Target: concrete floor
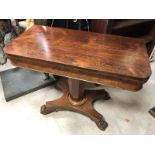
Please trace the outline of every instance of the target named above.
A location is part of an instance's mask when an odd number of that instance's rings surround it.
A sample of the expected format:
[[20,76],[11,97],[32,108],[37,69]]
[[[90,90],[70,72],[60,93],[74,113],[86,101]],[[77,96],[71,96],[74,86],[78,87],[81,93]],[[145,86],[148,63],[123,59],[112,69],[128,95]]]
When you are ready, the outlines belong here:
[[[148,82],[144,86],[140,91],[136,92],[131,92],[118,89],[110,88],[105,87],[107,91],[111,94],[112,99],[107,101],[102,100],[95,102],[95,106],[96,110],[100,112],[105,118],[109,124],[109,127],[104,131],[99,130],[95,124],[88,118],[80,114],[75,113],[66,111],[64,112],[55,112],[45,116],[40,114],[40,106],[44,104],[46,101],[58,98],[63,94],[52,86],[50,86],[45,88],[8,102],[5,101],[2,86],[0,81],[0,120],[1,124],[0,129],[0,138],[2,134],[3,136],[8,135],[20,136],[24,135],[28,136],[32,135],[41,136],[63,135],[70,134],[155,134],[155,120],[152,116],[148,114],[148,110],[154,106],[155,106],[155,61],[151,65],[152,71],[152,75]],[[9,62],[4,66],[0,66],[0,71],[7,69],[12,67]]]

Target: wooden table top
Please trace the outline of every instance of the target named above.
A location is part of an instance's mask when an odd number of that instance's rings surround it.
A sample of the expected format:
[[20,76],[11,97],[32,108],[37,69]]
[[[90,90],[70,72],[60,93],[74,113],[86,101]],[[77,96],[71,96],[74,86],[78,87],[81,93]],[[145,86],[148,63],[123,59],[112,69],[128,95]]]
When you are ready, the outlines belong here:
[[[56,74],[98,83],[121,88],[132,90],[137,90],[141,88],[143,83],[147,81],[151,74],[151,71],[145,45],[142,40],[137,39],[118,36],[102,34],[81,31],[47,27],[45,26],[34,26],[9,43],[4,49],[5,52],[15,65],[22,67],[30,68],[36,70],[46,72],[51,72]],[[119,85],[120,82],[128,86],[130,82],[132,87]],[[44,70],[39,68],[44,66]],[[109,81],[113,81],[115,83],[107,82]],[[39,66],[31,66],[35,64]],[[49,69],[49,65],[51,68],[52,70]],[[30,67],[30,61],[32,62]]]

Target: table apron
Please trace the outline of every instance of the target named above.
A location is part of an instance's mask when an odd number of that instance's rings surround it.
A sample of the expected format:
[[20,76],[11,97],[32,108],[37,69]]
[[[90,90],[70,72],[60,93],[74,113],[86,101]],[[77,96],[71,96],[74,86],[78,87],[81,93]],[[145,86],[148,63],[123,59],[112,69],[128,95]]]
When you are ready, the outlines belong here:
[[72,66],[68,66],[61,64],[52,63],[47,61],[36,60],[23,57],[8,55],[8,57],[13,65],[20,67],[29,69],[37,71],[46,73],[50,73],[62,76],[76,79],[84,81],[91,82],[107,86],[120,88],[132,91],[137,91],[141,89],[144,82],[133,79],[127,78],[123,78],[116,76],[109,76],[100,72],[93,71],[86,69],[75,68]]

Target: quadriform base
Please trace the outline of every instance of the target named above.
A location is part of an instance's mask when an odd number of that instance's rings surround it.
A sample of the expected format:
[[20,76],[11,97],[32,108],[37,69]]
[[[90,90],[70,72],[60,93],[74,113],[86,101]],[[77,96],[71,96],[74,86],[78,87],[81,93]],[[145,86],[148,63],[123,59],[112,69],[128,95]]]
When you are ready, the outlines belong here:
[[[52,112],[64,110],[67,110],[80,113],[88,117],[95,122],[99,129],[104,130],[105,130],[108,125],[109,124],[105,121],[104,117],[93,108],[93,103],[98,99],[102,99],[106,100],[110,99],[110,97],[108,93],[104,90],[85,90],[82,95],[80,93],[82,89],[83,88],[76,86],[80,84],[79,80],[72,80],[69,82],[70,79],[68,79],[68,84],[66,78],[61,78],[56,84],[56,88],[60,90],[64,93],[62,97],[56,100],[46,102],[46,104],[41,107],[41,113],[46,115]],[[78,88],[79,88],[79,95],[81,95],[81,98],[73,99],[73,97],[71,97],[74,95],[74,97],[76,96],[76,92],[71,92],[69,91],[73,91],[70,87],[74,88],[76,85],[75,89]],[[73,94],[73,95],[72,96],[70,95]]]

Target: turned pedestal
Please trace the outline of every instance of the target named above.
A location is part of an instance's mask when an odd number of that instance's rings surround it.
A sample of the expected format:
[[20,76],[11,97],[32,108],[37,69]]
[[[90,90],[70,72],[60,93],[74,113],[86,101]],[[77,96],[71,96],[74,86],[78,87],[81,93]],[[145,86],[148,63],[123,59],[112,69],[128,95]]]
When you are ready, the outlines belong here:
[[104,90],[85,90],[84,87],[84,82],[82,81],[77,80],[73,79],[62,78],[55,84],[56,88],[62,91],[63,91],[63,96],[57,100],[45,102],[47,103],[41,107],[41,113],[46,115],[52,112],[63,110],[67,110],[80,113],[88,117],[96,123],[98,127],[102,130],[105,130],[108,125],[103,116],[94,109],[93,104],[97,99],[102,99],[106,100],[110,99],[109,93]]
[[106,99],[110,98],[108,94],[105,90],[84,90],[84,82],[73,79],[78,79],[89,82],[123,89],[131,91],[137,91],[141,89],[143,85],[149,78],[151,74],[151,70],[145,44],[142,40],[133,38],[88,32],[71,30],[58,28],[35,25],[21,35],[17,38],[13,40],[5,46],[4,51],[14,66],[30,69],[44,73],[50,73],[65,77],[70,77],[70,79],[61,79],[56,85],[57,88],[63,91],[63,96],[56,100],[47,102],[46,104],[41,107],[41,114],[47,114],[54,111],[63,110],[71,110],[86,115],[94,121],[100,129],[104,130],[108,125],[102,115],[97,112],[93,107],[94,101],[101,98]]

